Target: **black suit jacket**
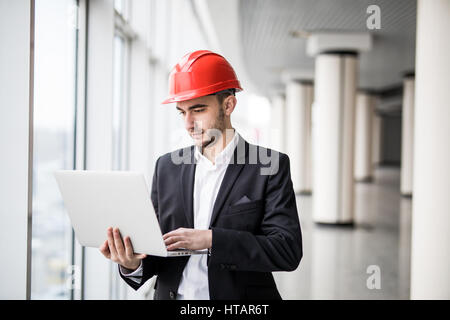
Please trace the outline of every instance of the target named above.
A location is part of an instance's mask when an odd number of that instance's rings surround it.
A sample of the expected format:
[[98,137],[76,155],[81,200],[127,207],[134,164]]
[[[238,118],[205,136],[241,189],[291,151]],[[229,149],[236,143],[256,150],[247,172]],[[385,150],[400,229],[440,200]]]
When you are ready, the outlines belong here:
[[[209,293],[211,299],[281,299],[271,272],[276,271],[291,271],[297,269],[302,256],[302,238],[295,198],[290,175],[289,159],[287,155],[247,143],[243,138],[239,137],[238,145],[227,168],[215,202],[210,224],[212,231],[212,243],[211,254],[208,258]],[[151,198],[163,233],[182,227],[193,228],[193,193],[195,169],[194,146],[163,155],[157,160],[152,185]],[[176,295],[183,271],[189,257],[167,257],[147,256],[143,261],[143,277],[140,284],[122,276],[125,281],[136,290],[147,280],[156,275],[155,299],[176,299]],[[278,156],[279,163],[278,170],[272,170],[273,174],[262,174],[261,169],[266,170],[271,166],[262,155]],[[177,164],[181,158],[184,163]]]

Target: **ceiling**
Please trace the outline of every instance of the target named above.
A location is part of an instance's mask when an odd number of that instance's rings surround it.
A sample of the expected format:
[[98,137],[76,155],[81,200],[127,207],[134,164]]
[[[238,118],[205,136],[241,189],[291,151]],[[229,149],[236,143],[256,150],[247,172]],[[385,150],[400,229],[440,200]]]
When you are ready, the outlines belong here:
[[[314,59],[306,54],[307,37],[294,37],[291,32],[312,33],[320,31],[341,32],[367,32],[373,35],[372,51],[361,53],[359,61],[359,87],[367,89],[379,90],[401,84],[403,73],[414,69],[415,54],[416,0],[251,0],[240,0],[238,13],[241,32],[242,54],[248,76],[261,92],[269,95],[284,91],[283,73],[292,72],[313,76],[314,72]],[[377,30],[369,30],[366,26],[366,20],[371,15],[366,12],[368,5],[379,5],[381,14],[381,28]]]

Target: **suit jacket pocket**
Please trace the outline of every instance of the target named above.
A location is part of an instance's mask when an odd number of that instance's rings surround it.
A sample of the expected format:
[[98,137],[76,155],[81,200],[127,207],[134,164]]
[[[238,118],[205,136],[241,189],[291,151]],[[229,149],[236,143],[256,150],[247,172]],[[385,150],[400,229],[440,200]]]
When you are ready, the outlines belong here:
[[262,209],[263,207],[263,200],[261,199],[249,202],[239,204],[230,206],[228,211],[228,215],[230,215],[247,212],[250,211],[257,211]]
[[260,224],[264,213],[264,208],[262,200],[258,200],[228,207],[230,208],[220,216],[220,221],[218,221],[218,226],[229,229],[247,231],[254,233],[260,228]]

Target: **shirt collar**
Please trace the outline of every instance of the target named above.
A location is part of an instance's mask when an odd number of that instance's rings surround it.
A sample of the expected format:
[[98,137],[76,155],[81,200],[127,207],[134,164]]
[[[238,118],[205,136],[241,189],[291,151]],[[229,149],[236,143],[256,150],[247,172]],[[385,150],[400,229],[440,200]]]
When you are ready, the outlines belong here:
[[234,151],[238,143],[239,139],[239,135],[235,129],[234,131],[234,135],[232,139],[219,154],[216,155],[215,159],[214,164],[202,154],[197,146],[193,149],[195,149],[194,153],[196,162],[203,162],[207,163],[213,168],[214,168],[218,165],[220,166],[224,165],[228,165],[234,153]]

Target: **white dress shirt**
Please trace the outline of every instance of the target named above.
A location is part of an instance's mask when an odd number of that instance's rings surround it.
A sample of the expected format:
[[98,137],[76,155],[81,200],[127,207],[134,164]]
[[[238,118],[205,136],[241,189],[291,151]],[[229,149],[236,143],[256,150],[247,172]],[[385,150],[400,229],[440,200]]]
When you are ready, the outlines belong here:
[[[199,148],[195,148],[195,153],[196,165],[193,197],[194,229],[208,230],[213,209],[216,198],[227,168],[239,140],[239,136],[236,130],[233,138],[219,154],[215,158],[214,164],[200,153]],[[192,255],[186,264],[178,290],[177,299],[182,300],[209,300],[208,272],[207,263],[207,255]],[[122,274],[136,282],[140,282],[141,278],[136,278],[136,276],[142,276],[142,261],[140,266],[136,271],[126,274],[122,268],[120,268]]]

